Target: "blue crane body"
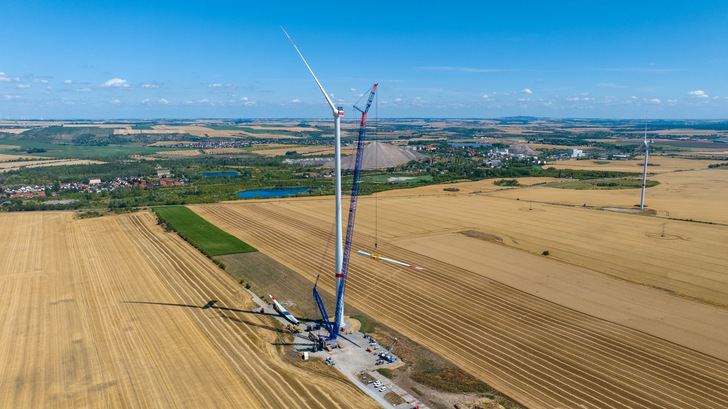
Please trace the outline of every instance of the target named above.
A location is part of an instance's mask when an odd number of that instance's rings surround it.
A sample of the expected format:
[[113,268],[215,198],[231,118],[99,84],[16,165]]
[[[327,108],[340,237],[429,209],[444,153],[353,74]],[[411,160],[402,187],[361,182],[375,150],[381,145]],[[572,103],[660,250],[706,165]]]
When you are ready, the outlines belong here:
[[372,103],[378,84],[374,84],[372,88],[364,110],[355,107],[362,115],[358,136],[356,157],[351,196],[346,238],[344,243],[343,262],[341,274],[342,276],[342,282],[336,295],[336,302],[335,323],[331,323],[326,313],[325,308],[317,289],[317,283],[313,289],[313,294],[327,330],[329,334],[328,339],[336,340],[342,324],[340,321],[344,305],[344,297],[352,242],[357,205],[363,153],[363,148],[366,131],[367,114]]

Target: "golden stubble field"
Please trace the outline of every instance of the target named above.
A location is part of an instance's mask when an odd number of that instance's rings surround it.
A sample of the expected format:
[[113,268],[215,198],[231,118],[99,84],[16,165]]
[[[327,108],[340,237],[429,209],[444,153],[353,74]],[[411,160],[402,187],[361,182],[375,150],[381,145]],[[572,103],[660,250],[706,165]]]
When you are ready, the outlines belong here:
[[185,150],[163,151],[156,152],[157,155],[174,156],[196,156],[204,154],[199,150],[197,149],[187,149]]
[[[41,157],[26,155],[16,155],[0,154],[0,162],[16,161],[21,160],[28,160],[47,159]],[[10,149],[5,147],[4,147],[0,144],[0,149]]]
[[[408,196],[401,190],[398,195],[360,198],[354,250],[372,251],[376,233],[381,254],[424,267],[428,271],[417,271],[352,255],[347,288],[348,302],[383,323],[398,330],[529,407],[636,407],[707,408],[728,406],[728,310],[673,295],[667,291],[681,292],[716,302],[727,299],[728,281],[724,273],[728,268],[728,227],[675,221],[674,232],[682,237],[674,241],[657,237],[661,220],[642,216],[568,207],[537,204],[529,211],[529,203],[479,194]],[[302,200],[277,200],[190,207],[197,213],[314,281],[331,231],[333,207],[331,198]],[[322,276],[319,284],[333,292],[333,274]],[[324,265],[331,271],[333,252],[331,248]],[[550,257],[539,255],[544,249],[552,252]]]
[[[321,408],[378,407],[350,384],[284,364],[271,344],[275,336],[269,319],[248,313],[252,301],[234,280],[174,234],[162,232],[150,212],[74,221],[70,212],[0,214],[4,228],[0,240],[0,354],[0,408],[210,408],[233,407],[256,408]],[[214,299],[213,307],[201,308]]]
[[[101,164],[106,162],[81,159],[50,159],[35,157],[39,160],[10,161],[2,161],[3,158],[0,158],[0,172],[5,172],[19,169],[23,167],[29,168],[53,166],[75,165],[90,164]],[[4,156],[13,156],[11,155],[1,155]],[[5,159],[8,160],[14,160],[12,159]]]
[[[659,185],[646,189],[645,196],[646,209],[655,211],[657,215],[664,218],[689,219],[706,222],[728,224],[728,167],[703,170],[674,172],[652,176],[648,175],[648,180],[658,181]],[[584,190],[562,189],[544,186],[535,186],[527,189],[493,192],[493,196],[537,202],[584,206],[609,207],[635,209],[640,204],[641,189],[603,190]],[[675,226],[674,221],[657,219],[653,222],[657,227],[666,222],[666,233],[679,234],[670,230]],[[661,226],[657,231],[661,232]]]
[[[632,172],[642,174],[644,167],[644,156],[639,156],[635,158],[627,160],[582,160],[572,159],[550,162],[542,166],[546,168],[584,170],[597,170],[621,172]],[[648,162],[648,174],[671,172],[678,170],[688,170],[703,169],[712,164],[720,163],[720,160],[689,159],[650,155]]]

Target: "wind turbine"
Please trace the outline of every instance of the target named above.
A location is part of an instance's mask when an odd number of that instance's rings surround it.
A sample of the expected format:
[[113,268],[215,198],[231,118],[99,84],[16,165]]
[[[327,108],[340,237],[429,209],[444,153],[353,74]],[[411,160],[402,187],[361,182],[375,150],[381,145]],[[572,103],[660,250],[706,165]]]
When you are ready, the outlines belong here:
[[[343,280],[343,275],[342,271],[343,263],[342,211],[341,200],[341,161],[340,126],[340,117],[344,115],[342,107],[336,107],[299,50],[291,38],[281,25],[281,28],[289,39],[318,85],[332,111],[334,118],[335,148],[335,197],[336,203],[335,220],[336,224],[335,229],[335,276],[336,293],[338,296]],[[343,317],[343,307],[339,312],[338,322],[344,322]]]
[[645,156],[643,176],[642,187],[641,198],[640,209],[644,209],[645,192],[646,186],[646,182],[647,168],[649,152],[649,145],[647,137],[647,123],[645,123],[644,143],[645,151]]

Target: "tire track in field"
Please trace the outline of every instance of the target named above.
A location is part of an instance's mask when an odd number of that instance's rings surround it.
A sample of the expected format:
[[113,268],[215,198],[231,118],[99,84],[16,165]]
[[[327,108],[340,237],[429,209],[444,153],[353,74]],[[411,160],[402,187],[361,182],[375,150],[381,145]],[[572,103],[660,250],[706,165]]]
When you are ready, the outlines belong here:
[[[283,213],[273,211],[270,219],[275,218],[279,223],[282,217],[285,222],[284,223],[287,227],[285,235],[282,231],[271,231],[271,226],[276,224],[260,220],[265,220],[264,214],[267,211],[260,210],[256,207],[251,209],[247,206],[245,210],[253,213],[256,217],[245,217],[242,212],[238,212],[222,211],[216,208],[223,208],[220,206],[216,207],[212,206],[205,209],[205,210],[217,217],[221,218],[221,220],[227,218],[234,218],[235,222],[230,221],[227,224],[237,225],[241,231],[246,231],[245,229],[248,229],[243,239],[248,241],[247,237],[251,234],[255,234],[257,238],[252,240],[250,244],[257,245],[256,240],[263,240],[267,244],[260,247],[285,248],[286,252],[296,251],[299,248],[305,248],[306,244],[310,247],[316,247],[313,238],[318,239],[319,243],[323,241],[326,234],[326,232],[319,232],[316,230],[322,230],[314,226],[297,221],[294,216],[286,217],[291,214],[286,210],[286,214],[281,214]],[[402,288],[398,288],[398,293],[399,292],[397,300],[404,299],[423,299],[420,297],[428,295],[424,292],[418,293],[411,293],[403,292]],[[299,261],[294,268],[298,267],[297,270],[302,271],[300,270],[316,271],[316,266],[310,265],[313,263],[306,263]],[[357,291],[357,287],[356,280],[351,280],[351,278],[355,276],[355,269],[352,263],[352,275],[349,282],[351,292],[356,293]],[[373,303],[368,304],[369,308],[364,308],[367,312],[372,311],[376,311],[377,306],[376,302],[384,302],[389,301],[384,299],[376,299]],[[303,237],[307,237],[309,243],[303,244],[298,242],[292,242],[291,236],[295,236],[300,235]],[[453,333],[467,332],[468,325],[457,328],[453,328]],[[409,305],[407,307],[414,311],[422,310],[423,306],[421,305]],[[298,256],[308,255],[309,260],[310,258],[311,251],[302,250],[298,252]],[[439,319],[446,321],[453,316],[449,310],[447,315],[443,316]],[[648,336],[646,337],[642,334],[637,334],[635,339],[650,338],[654,338]],[[302,233],[296,233],[296,222],[302,227],[297,228],[304,232]],[[691,384],[694,386],[701,380],[695,377],[695,381]],[[657,372],[653,372],[653,375],[648,374],[644,376],[649,378],[654,376]],[[655,393],[664,393],[665,389],[664,388],[656,391]],[[608,326],[620,328],[624,332],[624,328],[611,324]],[[240,220],[245,220],[248,225],[241,225]],[[650,381],[650,384],[655,385],[661,381]],[[225,222],[217,223],[223,227],[227,227]],[[441,286],[437,289],[441,290],[444,279],[439,281]],[[690,395],[693,393],[689,390],[685,391],[681,391]],[[323,282],[326,286],[333,287],[330,283]],[[512,326],[513,321],[503,321]],[[721,391],[721,389],[718,389],[718,395],[724,395]],[[615,336],[607,331],[606,335],[614,337]],[[266,231],[266,227],[268,235],[261,233],[261,231]],[[656,369],[650,368],[651,371],[658,371],[659,368]],[[276,243],[279,242],[284,241],[283,237],[286,238],[284,243]],[[457,293],[457,289],[453,289],[453,293]],[[293,259],[296,259],[296,256],[289,256]],[[485,328],[479,328],[480,331],[485,330]],[[360,309],[363,306],[356,304]],[[394,308],[395,312],[399,310],[398,308]],[[628,360],[628,358],[624,358],[623,362]],[[725,403],[727,401],[723,400],[719,402]],[[693,354],[699,357],[700,354]],[[391,294],[389,300],[391,303]],[[412,298],[418,296],[421,298]],[[588,318],[584,321],[590,321]],[[464,283],[468,285],[472,283]],[[600,331],[604,331],[603,327]],[[513,334],[513,336],[517,336],[517,334]],[[689,355],[692,351],[688,351]],[[688,404],[687,402],[683,402],[684,404]],[[279,237],[276,239],[276,234]],[[719,360],[724,365],[725,363]],[[622,378],[624,383],[625,378]],[[614,384],[609,387],[614,387]],[[411,261],[413,260],[409,259],[407,260]],[[538,301],[542,302],[544,301],[540,300]],[[437,330],[434,327],[433,330]],[[615,344],[618,346],[621,344]],[[615,368],[617,367],[613,366],[611,367]],[[473,325],[472,321],[470,324]],[[301,268],[303,263],[303,268]]]
[[[215,305],[225,308],[236,308],[236,304],[219,295],[237,293],[239,289],[230,277],[218,271],[216,267],[210,268],[211,263],[205,259],[199,260],[199,264],[206,264],[205,268],[209,273],[203,278],[194,273],[195,269],[188,269],[183,265],[179,265],[182,259],[177,258],[178,251],[172,251],[168,248],[163,252],[159,249],[148,254],[171,254],[175,255],[167,262],[176,263],[175,268],[181,269],[186,286],[179,286],[178,291],[183,287],[194,289],[186,294],[180,294],[181,299],[194,299],[198,300],[211,299],[219,300]],[[263,387],[268,389],[272,388],[271,381],[275,381],[273,386],[279,388],[277,393],[272,394],[274,399],[285,399],[289,400],[276,403],[288,407],[298,406],[308,401],[316,407],[331,407],[331,403],[338,407],[346,407],[347,403],[342,403],[330,402],[317,387],[310,390],[303,386],[297,378],[286,375],[284,371],[259,371],[255,378],[262,379],[268,377],[268,381],[264,383]],[[225,320],[223,322],[227,328],[221,328],[212,338],[223,344],[221,348],[233,351],[241,345],[255,345],[257,337],[247,325],[243,327],[247,330],[242,334],[239,325],[233,325],[233,321]],[[263,351],[258,349],[240,355],[246,358],[250,356],[251,363],[240,371],[252,368],[265,368],[267,365],[257,357],[267,354]],[[136,227],[142,231],[146,228],[136,220]],[[187,244],[183,244],[183,252],[189,251]],[[149,242],[154,245],[160,245],[158,241],[153,243]],[[180,280],[170,280],[174,284]],[[258,320],[254,315],[251,319]],[[144,234],[150,234],[147,230]]]

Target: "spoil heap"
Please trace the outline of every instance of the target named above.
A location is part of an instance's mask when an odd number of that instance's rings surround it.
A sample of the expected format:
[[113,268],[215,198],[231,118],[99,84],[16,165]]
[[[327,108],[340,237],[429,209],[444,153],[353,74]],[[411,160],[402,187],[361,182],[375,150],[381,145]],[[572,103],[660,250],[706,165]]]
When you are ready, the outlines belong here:
[[514,144],[509,147],[509,153],[514,154],[522,154],[526,156],[535,156],[535,152],[532,148],[525,144]]
[[[392,167],[409,162],[409,161],[422,159],[428,156],[419,153],[415,151],[385,143],[375,142],[371,142],[365,146],[362,161],[362,169],[368,170]],[[356,155],[350,155],[342,159],[342,169],[353,169],[355,166]],[[326,166],[334,166],[332,163]]]

